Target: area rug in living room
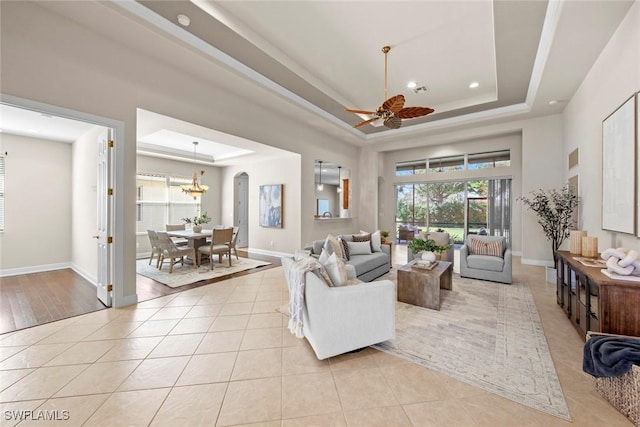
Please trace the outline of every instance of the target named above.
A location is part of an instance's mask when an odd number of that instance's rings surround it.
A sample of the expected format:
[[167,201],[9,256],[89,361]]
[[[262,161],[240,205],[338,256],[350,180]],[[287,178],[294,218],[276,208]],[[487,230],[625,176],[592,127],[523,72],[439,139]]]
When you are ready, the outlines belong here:
[[508,285],[460,278],[455,274],[451,291],[441,290],[441,311],[396,302],[396,339],[372,347],[401,357],[469,384],[522,404],[567,420],[570,416],[548,347],[537,309],[527,283],[515,283]]
[[272,264],[270,262],[254,260],[246,258],[239,258],[238,260],[234,259],[230,268],[227,260],[223,260],[222,264],[216,262],[212,271],[208,264],[196,268],[191,265],[187,265],[181,266],[179,263],[174,266],[173,273],[169,273],[169,266],[164,266],[162,270],[158,270],[153,262],[151,266],[148,259],[141,259],[136,262],[136,273],[149,278],[173,288],[183,286],[189,284],[220,277]]

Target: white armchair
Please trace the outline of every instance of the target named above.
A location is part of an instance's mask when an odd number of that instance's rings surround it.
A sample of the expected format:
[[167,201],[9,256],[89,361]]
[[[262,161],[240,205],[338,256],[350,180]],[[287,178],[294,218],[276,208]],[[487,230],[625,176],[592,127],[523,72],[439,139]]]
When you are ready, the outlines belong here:
[[[395,314],[396,292],[394,283],[388,280],[383,280],[342,287],[331,287],[313,272],[307,272],[305,278],[305,306],[303,310],[303,332],[319,360],[324,359],[395,338]],[[286,278],[293,262],[291,258],[282,258]]]

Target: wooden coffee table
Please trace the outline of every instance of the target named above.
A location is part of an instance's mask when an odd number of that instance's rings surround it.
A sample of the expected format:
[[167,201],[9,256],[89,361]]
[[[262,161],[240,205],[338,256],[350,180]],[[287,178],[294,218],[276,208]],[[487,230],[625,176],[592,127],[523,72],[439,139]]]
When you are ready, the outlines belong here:
[[440,310],[440,289],[452,290],[452,263],[447,261],[438,261],[438,264],[431,270],[421,269],[413,266],[416,260],[412,261],[398,269],[397,278],[397,297],[398,301],[431,309]]

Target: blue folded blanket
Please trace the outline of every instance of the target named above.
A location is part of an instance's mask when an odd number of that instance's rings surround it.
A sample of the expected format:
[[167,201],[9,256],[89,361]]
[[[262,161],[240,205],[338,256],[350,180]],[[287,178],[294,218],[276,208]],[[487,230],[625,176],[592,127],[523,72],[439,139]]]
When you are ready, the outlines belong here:
[[583,371],[595,377],[610,377],[623,375],[629,371],[633,364],[640,364],[640,339],[609,336],[593,336],[584,344],[583,361]]

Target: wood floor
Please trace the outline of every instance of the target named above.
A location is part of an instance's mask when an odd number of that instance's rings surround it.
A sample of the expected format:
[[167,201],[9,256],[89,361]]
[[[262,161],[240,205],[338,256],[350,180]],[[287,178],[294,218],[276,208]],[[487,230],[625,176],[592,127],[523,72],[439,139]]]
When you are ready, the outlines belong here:
[[[95,286],[70,269],[59,270],[0,278],[0,334],[47,323],[104,309],[107,308],[97,299]],[[280,258],[250,254],[239,249],[238,256],[271,262],[270,265],[177,288],[172,288],[139,275],[136,276],[137,295],[140,302],[198,287],[230,278],[255,273],[280,266]]]

